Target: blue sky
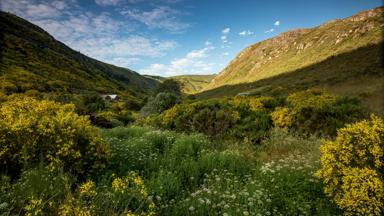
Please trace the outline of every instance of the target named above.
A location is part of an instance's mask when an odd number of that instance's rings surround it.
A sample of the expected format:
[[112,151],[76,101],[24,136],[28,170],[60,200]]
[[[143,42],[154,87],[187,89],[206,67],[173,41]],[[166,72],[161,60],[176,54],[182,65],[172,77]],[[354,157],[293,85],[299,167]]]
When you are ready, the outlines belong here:
[[250,0],[54,0],[50,1],[32,0],[1,0],[0,6],[2,10],[14,13],[42,27],[56,38],[74,49],[99,60],[120,66],[132,69],[142,74],[169,76],[184,74],[210,74],[219,72],[243,49],[252,44],[277,35],[282,32],[298,28],[307,28],[316,26],[331,19],[347,17],[361,11],[383,5],[381,0],[268,0],[264,1]]

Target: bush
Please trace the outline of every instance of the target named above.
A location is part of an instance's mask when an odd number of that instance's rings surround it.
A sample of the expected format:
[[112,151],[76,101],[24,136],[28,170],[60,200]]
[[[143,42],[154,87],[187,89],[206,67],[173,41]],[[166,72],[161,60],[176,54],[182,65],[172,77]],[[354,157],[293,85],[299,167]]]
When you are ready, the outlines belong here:
[[294,116],[292,115],[287,107],[277,107],[271,114],[274,126],[282,128],[288,128],[292,126],[294,118]]
[[0,144],[2,148],[0,153],[1,169],[16,175],[22,168],[30,167],[41,162],[47,165],[52,169],[63,166],[67,170],[73,171],[74,173],[84,175],[87,171],[104,168],[109,155],[108,149],[100,135],[99,130],[91,126],[87,117],[76,115],[74,105],[63,105],[53,102],[45,100],[41,101],[26,97],[16,98],[1,105],[0,110]]
[[141,115],[143,116],[147,116],[151,114],[158,114],[163,112],[164,111],[181,102],[181,97],[173,93],[162,93],[164,92],[157,94],[155,98],[151,98],[148,102],[141,110]]
[[268,131],[272,126],[272,121],[270,116],[267,112],[254,112],[246,117],[240,119],[238,123],[234,126],[231,132],[236,138],[242,139],[247,142],[254,144],[260,144],[260,142],[266,135]]
[[313,90],[308,90],[306,91],[293,93],[288,96],[286,100],[287,106],[282,108],[282,107],[276,108],[272,115],[273,122],[275,126],[292,129],[302,134],[317,134],[327,136],[335,136],[337,129],[342,127],[346,123],[350,123],[364,116],[363,109],[357,99],[342,97],[337,97],[324,92]]
[[321,159],[322,168],[317,172],[317,176],[323,180],[325,186],[324,190],[327,195],[333,198],[340,208],[344,209],[347,213],[355,215],[379,215],[384,213],[384,124],[383,119],[376,117],[373,114],[370,121],[364,120],[360,122],[348,125],[346,127],[339,130],[335,141],[326,141],[321,147],[322,156]]
[[218,100],[213,100],[211,101],[207,101],[192,103],[191,104],[187,103],[178,105],[164,112],[160,117],[160,124],[164,127],[170,129],[175,129],[180,131],[193,132],[203,133],[208,135],[217,137],[225,135],[232,126],[236,123],[239,118],[238,112],[232,109],[229,105]]
[[181,95],[181,84],[177,81],[173,79],[169,79],[165,80],[161,83],[159,85],[155,90],[156,95],[157,94],[162,93],[171,93],[177,95]]

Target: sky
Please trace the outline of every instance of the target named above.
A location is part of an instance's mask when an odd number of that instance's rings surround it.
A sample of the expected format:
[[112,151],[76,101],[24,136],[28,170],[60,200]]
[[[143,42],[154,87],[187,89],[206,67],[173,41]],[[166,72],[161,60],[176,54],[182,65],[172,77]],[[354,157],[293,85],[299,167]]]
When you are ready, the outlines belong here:
[[157,75],[166,77],[184,74],[208,74],[219,73],[243,49],[253,44],[292,29],[314,27],[332,19],[348,17],[358,12],[383,5],[382,0],[234,0],[50,0],[0,0],[0,10],[13,13],[41,27],[59,40],[73,49],[93,58],[115,65],[128,68],[143,74]]

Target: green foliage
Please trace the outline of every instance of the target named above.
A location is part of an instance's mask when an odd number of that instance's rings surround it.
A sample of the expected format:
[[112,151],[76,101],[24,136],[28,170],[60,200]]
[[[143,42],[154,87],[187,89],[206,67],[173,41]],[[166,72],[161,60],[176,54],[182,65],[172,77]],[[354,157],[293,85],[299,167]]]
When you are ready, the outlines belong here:
[[286,99],[287,107],[277,108],[272,114],[273,121],[275,126],[293,129],[302,134],[311,134],[316,133],[322,135],[327,135],[332,136],[336,135],[336,130],[341,127],[346,123],[352,122],[363,117],[364,115],[363,108],[357,99],[342,97],[337,97],[324,92],[313,90],[308,90],[290,94]]
[[178,76],[174,76],[170,78],[179,82],[180,82],[182,92],[186,94],[194,94],[199,92],[203,90],[211,81],[216,75],[182,75]]
[[62,166],[66,169],[78,174],[84,175],[90,171],[104,168],[108,158],[108,149],[100,135],[99,130],[91,126],[87,117],[83,116],[78,116],[74,111],[75,109],[73,105],[63,105],[53,102],[45,100],[41,101],[26,97],[20,97],[2,104],[0,108],[0,142],[2,149],[0,153],[1,168],[5,171],[14,174],[18,173],[21,168],[27,168],[36,164],[41,163],[48,165],[52,170]]
[[85,95],[82,101],[86,109],[86,114],[89,114],[104,110],[106,108],[106,104],[104,100],[102,99],[100,95],[94,94],[92,95]]
[[181,95],[181,87],[182,89],[180,82],[176,81],[178,80],[171,79],[167,79],[165,80],[159,84],[159,85],[155,90],[155,94],[164,93],[171,93],[177,95]]
[[59,207],[71,190],[71,185],[70,178],[66,176],[63,172],[59,170],[53,172],[43,167],[33,168],[22,173],[21,177],[12,186],[12,190],[9,196],[8,204],[10,207],[7,213],[14,214],[20,214],[20,209],[23,214],[27,215],[56,214]]
[[158,114],[164,111],[181,102],[181,97],[176,94],[167,92],[162,92],[157,94],[155,98],[150,98],[146,105],[141,109],[141,115],[143,116],[147,116],[151,114]]
[[321,167],[317,174],[323,181],[325,185],[324,190],[326,194],[334,199],[337,204],[349,214],[354,215],[381,215],[384,211],[384,142],[384,124],[383,119],[372,115],[370,121],[365,120],[349,125],[339,130],[335,141],[325,141],[321,147],[322,154],[321,161]]
[[217,100],[213,100],[209,101],[204,101],[192,103],[191,104],[187,103],[178,105],[164,112],[160,117],[160,124],[164,127],[181,131],[192,132],[198,132],[207,134],[211,136],[221,136],[225,134],[237,121],[239,117],[239,113],[231,108],[227,103],[223,103]]

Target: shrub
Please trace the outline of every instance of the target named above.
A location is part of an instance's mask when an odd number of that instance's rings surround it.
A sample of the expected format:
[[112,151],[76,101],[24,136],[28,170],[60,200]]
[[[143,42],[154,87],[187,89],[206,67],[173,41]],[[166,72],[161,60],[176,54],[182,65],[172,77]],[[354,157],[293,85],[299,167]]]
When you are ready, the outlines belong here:
[[244,139],[244,141],[254,144],[259,144],[262,138],[264,138],[268,131],[272,126],[272,123],[270,115],[265,112],[259,112],[261,111],[257,112],[254,112],[249,115],[248,116],[241,119],[239,121],[233,128],[231,132],[234,136],[235,137],[240,139]]
[[322,168],[317,172],[317,176],[321,178],[325,185],[324,190],[327,195],[333,198],[340,208],[344,209],[347,213],[357,215],[381,215],[384,211],[384,123],[382,119],[372,115],[370,121],[364,120],[360,122],[348,125],[346,127],[339,130],[335,141],[326,141],[321,147],[322,156],[321,159]]
[[75,106],[70,104],[64,105],[45,100],[41,101],[26,97],[16,98],[1,105],[0,110],[0,144],[2,148],[0,152],[1,169],[16,175],[22,167],[29,167],[42,162],[52,168],[62,166],[66,169],[78,174],[84,174],[90,170],[104,168],[108,157],[108,149],[100,135],[99,130],[91,126],[87,117],[83,116],[78,116],[75,112]]
[[313,90],[304,91],[293,93],[286,98],[287,106],[282,108],[280,107],[276,108],[272,114],[272,118],[275,126],[284,127],[295,130],[302,134],[316,134],[328,136],[335,136],[338,128],[342,127],[345,123],[349,123],[355,121],[363,116],[363,109],[357,99],[342,97],[337,97],[324,92]]
[[239,117],[239,113],[231,108],[227,103],[224,103],[218,100],[213,100],[209,101],[205,101],[188,104],[188,103],[178,105],[162,113],[160,117],[160,123],[163,127],[171,129],[175,129],[180,131],[193,132],[203,133],[212,136],[221,136],[225,135],[232,126],[238,121]]
[[97,94],[93,94],[91,95],[87,95],[83,97],[83,103],[86,109],[86,113],[89,114],[94,113],[98,111],[104,110],[106,107],[105,101],[98,95]]
[[173,79],[169,79],[165,80],[161,83],[159,85],[155,90],[155,92],[156,94],[161,93],[171,93],[177,95],[181,95],[181,87],[182,89],[180,82],[177,81]]
[[271,114],[274,126],[282,128],[288,128],[292,126],[294,118],[294,116],[292,115],[287,107],[277,107]]
[[141,115],[143,116],[147,116],[151,114],[157,114],[162,112],[181,102],[181,97],[173,93],[165,93],[163,92],[158,94],[157,93],[156,97],[150,99],[147,103],[141,110]]

